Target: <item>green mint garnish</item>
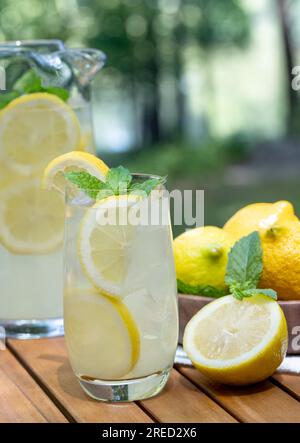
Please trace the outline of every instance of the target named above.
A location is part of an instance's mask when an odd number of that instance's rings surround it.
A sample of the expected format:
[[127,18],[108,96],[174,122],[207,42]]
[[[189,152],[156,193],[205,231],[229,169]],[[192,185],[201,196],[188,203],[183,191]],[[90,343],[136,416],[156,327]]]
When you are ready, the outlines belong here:
[[271,289],[261,289],[257,288],[258,283],[263,270],[262,251],[259,234],[255,231],[247,236],[242,238],[234,244],[229,254],[226,272],[225,282],[229,287],[230,293],[238,299],[241,300],[245,297],[249,297],[255,294],[264,294],[274,299],[277,299],[277,295],[275,291]]
[[154,178],[148,179],[141,183],[133,183],[130,189],[130,193],[134,193],[138,194],[142,193],[146,193],[146,195],[149,195],[152,190],[160,184],[164,183],[166,179],[166,177],[163,177],[159,178]]
[[225,281],[228,286],[234,283],[244,284],[248,284],[250,288],[256,287],[261,275],[263,269],[262,258],[262,251],[258,232],[254,232],[249,235],[237,241],[229,253],[226,277]]
[[43,88],[39,91],[42,92],[46,92],[50,94],[54,95],[60,98],[61,100],[66,101],[67,101],[70,95],[68,90],[64,88],[56,87],[53,86],[49,87],[41,87]]
[[105,183],[101,181],[97,178],[88,173],[83,171],[81,172],[77,172],[68,172],[65,174],[65,178],[82,190],[91,198],[96,199],[100,191],[105,190]]
[[0,93],[0,109],[4,108],[7,105],[13,100],[21,95],[18,91],[12,91],[10,92],[4,92]]
[[81,190],[85,192],[88,196],[96,200],[100,200],[109,196],[114,195],[130,194],[137,193],[146,196],[154,189],[166,179],[164,178],[160,178],[148,179],[141,183],[132,183],[133,178],[129,170],[121,166],[115,168],[111,168],[107,174],[105,182],[102,181],[86,172],[69,172],[65,174],[65,178],[75,185]]
[[107,187],[111,189],[113,191],[114,195],[125,194],[127,193],[130,186],[132,180],[132,176],[128,169],[127,169],[122,166],[118,166],[120,167],[112,168],[110,169],[106,177],[106,183]]
[[6,92],[0,93],[0,109],[3,108],[13,100],[18,97],[24,94],[29,94],[39,92],[46,92],[50,94],[55,95],[65,101],[69,98],[69,93],[67,89],[51,86],[47,87],[43,87],[41,79],[33,69],[31,69],[26,72],[14,83],[13,90],[10,92]]
[[27,71],[15,82],[14,87],[14,89],[20,91],[25,94],[28,94],[41,91],[42,87],[42,83],[40,78],[35,72],[33,69],[31,69]]
[[177,287],[179,292],[181,293],[195,295],[200,295],[208,297],[217,298],[224,296],[228,293],[224,290],[213,287],[215,286],[207,285],[190,285],[185,283],[178,279],[177,280]]

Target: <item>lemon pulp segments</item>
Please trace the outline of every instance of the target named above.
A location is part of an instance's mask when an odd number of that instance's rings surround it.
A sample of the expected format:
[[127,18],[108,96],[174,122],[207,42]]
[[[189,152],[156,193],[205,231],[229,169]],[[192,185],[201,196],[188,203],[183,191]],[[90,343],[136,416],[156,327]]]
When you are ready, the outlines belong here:
[[50,160],[63,152],[67,152],[76,149],[80,141],[80,127],[76,116],[72,109],[59,98],[53,95],[46,93],[34,93],[19,97],[6,106],[0,113],[0,144],[1,148],[0,153],[1,159],[5,162],[15,171],[24,175],[31,175],[37,171],[41,171]]
[[[95,287],[107,295],[117,297],[121,297],[122,293],[122,284],[126,276],[127,267],[129,260],[129,253],[131,241],[135,231],[135,227],[127,223],[121,224],[117,220],[127,216],[129,207],[137,202],[140,199],[136,196],[121,195],[109,197],[99,201],[95,205],[88,209],[81,223],[78,246],[80,260],[83,269],[87,277]],[[104,225],[105,220],[108,222]]]
[[17,183],[6,188],[2,191],[0,199],[0,235],[1,241],[7,249],[16,254],[43,254],[55,249],[61,245],[63,236],[64,210],[64,200],[60,194],[46,191],[40,188],[38,181],[34,180],[27,180],[29,181]]
[[262,295],[256,295],[241,301],[237,300],[232,296],[223,297],[202,308],[190,321],[186,327],[183,340],[185,349],[193,363],[200,371],[217,381],[232,384],[249,384],[265,379],[274,372],[284,358],[287,348],[287,330],[285,318],[279,305],[274,300]]

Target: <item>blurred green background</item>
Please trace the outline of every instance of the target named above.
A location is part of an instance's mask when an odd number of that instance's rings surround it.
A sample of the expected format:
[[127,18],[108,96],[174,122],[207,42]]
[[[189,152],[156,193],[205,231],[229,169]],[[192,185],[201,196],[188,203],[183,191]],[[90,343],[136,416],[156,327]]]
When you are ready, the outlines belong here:
[[299,94],[291,88],[292,69],[300,60],[300,0],[43,0],[0,0],[0,41],[20,39],[57,38],[64,40],[69,47],[88,46],[102,49],[108,56],[107,67],[100,72],[93,85],[94,125],[98,154],[113,165],[122,164],[134,171],[168,175],[170,188],[205,189],[205,224],[222,225],[231,214],[242,205],[255,201],[292,200],[300,214],[300,191],[298,178],[300,162],[300,105]]

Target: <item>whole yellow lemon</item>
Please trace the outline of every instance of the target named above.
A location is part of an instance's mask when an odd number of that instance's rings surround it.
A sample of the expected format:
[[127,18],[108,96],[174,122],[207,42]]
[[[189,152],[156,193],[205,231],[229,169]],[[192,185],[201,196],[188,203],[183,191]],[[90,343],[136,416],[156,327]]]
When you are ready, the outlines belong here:
[[259,286],[263,288],[269,287],[277,291],[278,297],[283,300],[287,300],[300,299],[300,221],[290,221],[280,227],[272,228],[261,236],[263,252],[263,271]]
[[224,226],[224,230],[234,236],[236,240],[256,230],[259,232],[263,251],[263,271],[259,286],[262,288],[271,288],[277,291],[278,297],[283,300],[300,299],[300,222],[294,212],[293,205],[287,201],[279,201],[275,203],[257,203],[246,206],[233,215]]
[[254,231],[258,231],[260,234],[264,234],[268,230],[273,227],[279,226],[287,221],[297,221],[298,219],[294,211],[293,205],[287,201],[280,201],[273,203],[254,203],[246,206],[237,211],[226,223],[224,226],[225,231],[228,232],[234,236],[237,241],[240,238],[249,234]]
[[232,235],[220,228],[212,226],[206,226],[189,230],[177,237],[174,241],[174,251],[177,279],[186,285],[195,286],[212,286],[221,290],[226,288],[225,280],[225,275],[229,252],[234,243],[234,239]]

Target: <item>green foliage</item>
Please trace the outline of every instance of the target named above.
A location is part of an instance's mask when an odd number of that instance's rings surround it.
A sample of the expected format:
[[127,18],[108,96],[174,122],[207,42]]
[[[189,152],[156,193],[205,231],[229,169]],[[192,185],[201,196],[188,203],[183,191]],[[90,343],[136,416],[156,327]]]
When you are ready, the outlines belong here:
[[[189,146],[186,143],[178,142],[157,145],[152,148],[145,149],[135,152],[127,157],[127,164],[130,170],[134,171],[157,174],[163,176],[167,175],[169,179],[188,178],[196,177],[200,174],[206,175],[223,169],[226,164],[241,158],[249,152],[249,148],[247,143],[243,141],[240,142],[232,137],[224,140],[214,139],[205,140],[196,145]],[[238,145],[240,149],[239,157],[237,157]],[[230,150],[232,145],[235,146],[234,150]]]
[[[141,118],[135,123],[141,125],[140,131],[144,144],[152,144],[161,141],[164,130],[160,117],[160,92],[161,80],[167,72],[174,80],[175,97],[177,112],[173,128],[182,136],[185,119],[185,95],[181,89],[181,81],[185,70],[186,48],[197,46],[200,50],[197,54],[204,56],[215,48],[242,47],[249,41],[249,20],[240,0],[183,0],[179,1],[143,0],[79,0],[75,2],[48,0],[42,2],[37,0],[25,0],[13,3],[8,0],[0,0],[2,33],[5,40],[58,38],[73,46],[86,45],[101,49],[108,54],[108,76],[110,81],[116,82],[130,94],[133,102],[138,105]],[[52,91],[58,95],[60,91]]]
[[243,47],[248,43],[250,35],[250,29],[247,15],[246,15],[240,2],[233,0],[192,0],[192,3],[197,4],[201,11],[201,22],[196,31],[197,40],[201,45],[204,48],[208,50],[218,46],[232,46]]

